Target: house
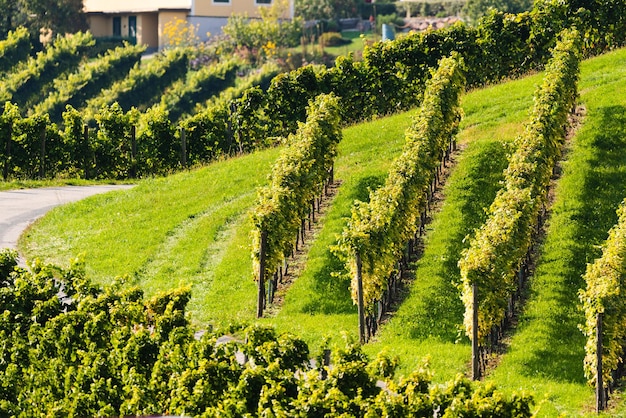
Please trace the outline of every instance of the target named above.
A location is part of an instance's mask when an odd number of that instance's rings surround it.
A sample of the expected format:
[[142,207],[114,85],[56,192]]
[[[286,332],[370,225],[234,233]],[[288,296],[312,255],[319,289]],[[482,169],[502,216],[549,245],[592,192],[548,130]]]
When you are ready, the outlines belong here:
[[193,0],[192,9],[188,21],[198,27],[198,34],[203,36],[207,33],[218,34],[221,32],[221,28],[227,23],[228,17],[234,14],[241,15],[246,15],[251,18],[260,18],[260,8],[272,6],[275,2],[283,2],[285,6],[284,19],[293,19],[294,15],[294,4],[295,0]]
[[[208,33],[219,34],[231,14],[244,14],[252,18],[260,17],[259,8],[268,7],[279,0],[84,0],[84,10],[87,16],[90,29],[95,37],[128,37],[134,39],[139,44],[146,44],[150,50],[157,50],[163,47],[163,29],[168,22],[178,19],[183,19],[196,26],[198,35],[202,38]],[[284,18],[293,18],[293,0],[283,0],[288,6]]]
[[139,44],[146,44],[150,50],[158,50],[162,45],[162,35],[163,29],[167,22],[180,18],[186,20],[191,11],[193,0],[84,0],[84,8],[92,34],[96,37],[127,37],[135,40]]

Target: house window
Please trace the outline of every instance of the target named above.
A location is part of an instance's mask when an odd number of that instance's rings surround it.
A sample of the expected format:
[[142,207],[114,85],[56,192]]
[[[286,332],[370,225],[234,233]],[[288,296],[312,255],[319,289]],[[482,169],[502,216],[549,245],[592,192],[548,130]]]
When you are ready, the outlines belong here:
[[128,18],[129,32],[129,37],[134,38],[138,37],[137,36],[137,16],[129,16]]
[[216,4],[229,4],[232,2],[229,0],[213,0],[213,3]]
[[267,5],[272,4],[272,0],[255,0],[255,4],[269,4]]
[[113,28],[112,35],[114,36],[121,37],[121,18],[120,16],[117,16],[113,17]]

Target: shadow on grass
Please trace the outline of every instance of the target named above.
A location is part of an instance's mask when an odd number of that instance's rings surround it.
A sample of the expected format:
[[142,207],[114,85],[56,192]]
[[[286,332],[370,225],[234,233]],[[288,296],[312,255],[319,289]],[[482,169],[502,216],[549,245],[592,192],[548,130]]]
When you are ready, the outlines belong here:
[[469,245],[469,241],[463,239],[483,223],[486,218],[485,208],[490,206],[500,186],[500,181],[503,177],[503,171],[507,164],[506,152],[501,143],[494,142],[479,143],[467,150],[464,157],[449,180],[444,205],[434,221],[423,256],[417,263],[416,276],[406,307],[399,312],[405,331],[411,339],[421,339],[432,337],[452,343],[458,340],[463,321],[464,308],[457,285],[460,281],[460,273],[458,265],[462,250]]
[[571,189],[563,189],[563,201],[557,202],[550,229],[534,279],[532,299],[552,300],[550,311],[537,314],[546,318],[540,332],[545,333],[540,339],[551,342],[532,353],[530,361],[525,364],[525,373],[531,376],[542,375],[558,381],[585,383],[582,366],[585,339],[577,326],[585,320],[579,308],[578,290],[586,286],[582,277],[588,264],[601,255],[599,246],[607,239],[609,229],[617,222],[616,208],[626,195],[626,108],[622,106],[613,106],[600,109],[601,117],[594,134],[586,136],[584,140],[588,142],[585,146],[590,155],[585,164],[572,169],[583,170],[584,181],[580,184],[574,184]]
[[[352,302],[350,291],[350,279],[346,276],[337,277],[334,273],[345,271],[342,263],[330,250],[330,246],[335,244],[335,235],[331,233],[329,239],[333,242],[326,242],[327,246],[320,257],[321,261],[315,262],[319,266],[313,273],[314,280],[313,293],[302,307],[302,311],[312,314],[340,314],[357,312]],[[370,190],[375,190],[383,184],[386,176],[365,176],[348,192],[350,202],[355,200],[368,201]]]
[[351,191],[349,196],[352,201],[357,200],[364,202],[369,202],[370,198],[370,192],[374,191],[384,185],[387,175],[380,175],[378,176],[366,176],[359,180],[357,184]]

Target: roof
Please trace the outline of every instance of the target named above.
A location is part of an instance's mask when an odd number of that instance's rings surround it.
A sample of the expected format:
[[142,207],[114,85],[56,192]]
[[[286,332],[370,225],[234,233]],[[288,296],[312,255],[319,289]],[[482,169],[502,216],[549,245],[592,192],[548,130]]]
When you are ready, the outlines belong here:
[[181,9],[191,9],[192,5],[192,0],[84,0],[84,11],[88,13],[112,13],[129,12],[133,13],[154,11],[172,9],[180,10]]

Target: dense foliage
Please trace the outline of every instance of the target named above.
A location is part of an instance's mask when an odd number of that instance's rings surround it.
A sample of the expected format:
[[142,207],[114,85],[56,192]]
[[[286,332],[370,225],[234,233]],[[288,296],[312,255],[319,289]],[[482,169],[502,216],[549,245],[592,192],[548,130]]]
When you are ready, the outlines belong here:
[[22,106],[31,106],[43,99],[49,85],[60,75],[77,67],[85,50],[94,45],[94,40],[91,34],[79,32],[75,34],[57,37],[52,45],[28,60],[19,64],[14,70],[6,75],[0,82],[0,102],[13,101]]
[[598,380],[597,357],[597,314],[602,314],[602,382],[606,388],[614,382],[614,373],[623,361],[623,345],[626,338],[626,304],[624,304],[624,293],[626,273],[626,200],[618,208],[618,223],[609,231],[609,235],[603,247],[602,256],[587,266],[586,272],[584,276],[587,286],[579,295],[585,313],[586,323],[582,329],[587,338],[585,349],[586,354],[584,362],[585,375],[591,385],[596,385]]
[[23,26],[28,29],[32,41],[38,42],[41,35],[51,34],[56,35],[87,30],[87,22],[83,7],[83,0],[0,0],[0,10],[2,10],[2,19],[0,19],[0,35]]
[[283,17],[289,13],[289,3],[284,0],[276,0],[271,7],[259,7],[260,19],[251,19],[246,15],[234,14],[229,17],[227,23],[221,30],[229,37],[229,41],[237,48],[241,49],[243,48],[252,51],[259,51],[265,46],[270,44],[276,47],[290,47],[297,46],[300,42],[300,38],[302,31],[302,22],[301,18],[287,19]]
[[27,29],[23,27],[19,27],[13,31],[9,31],[6,38],[0,42],[0,74],[8,71],[17,64],[27,59],[31,50],[31,46],[29,36]]
[[[531,417],[532,398],[523,394],[508,398],[491,386],[474,386],[462,376],[444,385],[433,385],[428,370],[424,367],[395,383],[392,379],[396,362],[383,354],[370,363],[357,345],[349,343],[335,350],[329,366],[321,353],[314,364],[309,361],[309,351],[305,341],[290,335],[277,335],[272,329],[257,327],[231,329],[239,339],[210,332],[195,333],[187,320],[186,307],[190,297],[189,289],[181,288],[145,300],[140,289],[117,284],[104,289],[96,287],[86,278],[81,263],[74,261],[68,269],[34,263],[29,270],[17,267],[15,251],[0,251],[0,298],[3,308],[0,320],[0,416],[121,416],[166,414],[213,417],[224,416],[340,416],[372,417],[390,414],[397,416],[474,416]],[[387,390],[379,388],[384,380]]]
[[137,63],[130,71],[127,77],[115,83],[109,88],[103,91],[97,96],[87,101],[87,116],[92,117],[99,111],[101,107],[110,105],[116,102],[127,112],[132,107],[144,108],[149,106],[160,97],[167,87],[177,80],[186,77],[190,53],[188,49],[180,48],[165,51],[149,61]]
[[474,23],[478,22],[481,17],[487,15],[491,9],[505,12],[515,14],[528,11],[533,7],[533,0],[468,0],[463,7],[463,15],[467,17],[469,21]]
[[146,47],[141,45],[126,45],[109,50],[101,56],[85,63],[75,72],[64,75],[54,80],[54,90],[45,99],[34,106],[32,113],[41,115],[49,114],[51,119],[56,122],[61,121],[63,111],[67,105],[79,108],[83,106],[88,99],[98,95],[103,90],[109,87],[114,82],[126,77],[131,68],[138,63]]
[[549,63],[542,83],[535,95],[534,105],[524,133],[516,139],[514,152],[505,171],[505,183],[489,209],[488,218],[471,239],[459,262],[462,284],[462,296],[465,306],[465,326],[467,335],[472,337],[473,299],[473,284],[478,286],[478,340],[483,344],[493,327],[500,325],[506,314],[511,297],[518,287],[517,274],[530,247],[540,211],[546,204],[548,188],[555,164],[561,154],[561,147],[565,139],[568,117],[575,104],[577,93],[578,68],[580,59],[580,34],[575,30],[567,30],[562,33]]
[[173,83],[161,98],[160,104],[166,109],[169,110],[172,121],[177,122],[183,114],[191,113],[197,103],[202,103],[234,84],[237,72],[240,66],[239,62],[235,60],[229,60],[217,64],[206,66],[189,74],[186,79],[181,79]]
[[[260,73],[258,82],[250,82],[249,89],[233,88],[221,99],[198,104],[190,110],[193,95],[201,90],[192,87],[201,85],[200,79],[211,80],[210,70],[202,70],[189,76],[189,87],[175,81],[186,78],[191,50],[174,49],[131,70],[128,77],[89,100],[84,120],[92,125],[102,106],[118,102],[124,111],[129,111],[133,105],[144,111],[162,99],[166,106],[147,113],[161,117],[165,112],[174,128],[183,128],[188,136],[187,161],[192,164],[209,161],[217,156],[244,152],[275,143],[274,137],[284,137],[296,131],[297,125],[306,118],[306,104],[317,95],[332,93],[339,97],[342,121],[347,124],[413,107],[419,105],[431,69],[436,67],[438,61],[456,51],[464,60],[467,68],[466,77],[469,86],[478,86],[544,67],[556,42],[556,35],[562,28],[576,25],[581,33],[584,54],[591,54],[622,45],[626,38],[625,4],[619,1],[585,4],[552,0],[538,1],[532,11],[516,15],[493,11],[483,18],[475,28],[460,23],[445,29],[410,34],[392,42],[379,42],[365,48],[362,62],[351,56],[338,58],[333,67],[308,66],[274,77],[269,84],[267,78],[276,74],[275,70]],[[26,82],[30,73],[19,76],[12,72],[0,84],[0,92],[6,98],[15,97],[15,85]],[[173,141],[183,140],[177,132],[174,139],[168,129],[161,130],[165,136],[151,138],[152,143],[163,143],[158,147],[171,150]],[[17,159],[5,155],[3,159],[10,165],[10,172],[27,173],[16,164]],[[54,163],[55,168],[66,166],[70,175],[78,161],[70,159],[67,163]],[[116,170],[117,176],[132,175],[137,170]],[[162,167],[178,168],[179,160],[171,160]],[[175,126],[179,114],[192,113]],[[69,155],[66,149],[55,149],[56,155]],[[46,175],[53,175],[59,171],[46,170]],[[230,70],[225,72],[224,83],[229,78]],[[34,144],[39,137],[27,139]],[[52,119],[57,120],[59,114],[52,114]],[[0,148],[0,154],[6,153],[6,148]],[[59,146],[69,141],[56,141]]]
[[413,238],[418,230],[420,214],[426,209],[428,190],[435,178],[435,173],[452,142],[460,121],[460,100],[465,84],[460,57],[456,56],[441,60],[437,70],[427,84],[422,104],[406,136],[406,143],[401,154],[394,162],[384,185],[370,193],[369,202],[357,202],[353,208],[351,218],[343,234],[337,251],[346,261],[346,267],[352,278],[352,298],[357,304],[357,254],[362,259],[363,302],[367,309],[372,310],[375,301],[381,299],[396,263],[400,259],[409,240]]
[[[327,179],[337,152],[336,148],[342,137],[338,104],[338,99],[331,95],[320,95],[309,105],[306,123],[300,125],[296,133],[287,137],[287,145],[273,167],[269,185],[259,191],[259,202],[253,214],[254,227],[253,232],[253,247],[252,252],[254,263],[255,278],[271,276],[286,256],[292,252],[301,223],[308,215],[314,199],[322,193],[324,183]],[[264,270],[258,274],[260,268],[259,263],[261,255],[261,237],[263,233],[267,233],[267,244],[264,250],[265,263]]]

